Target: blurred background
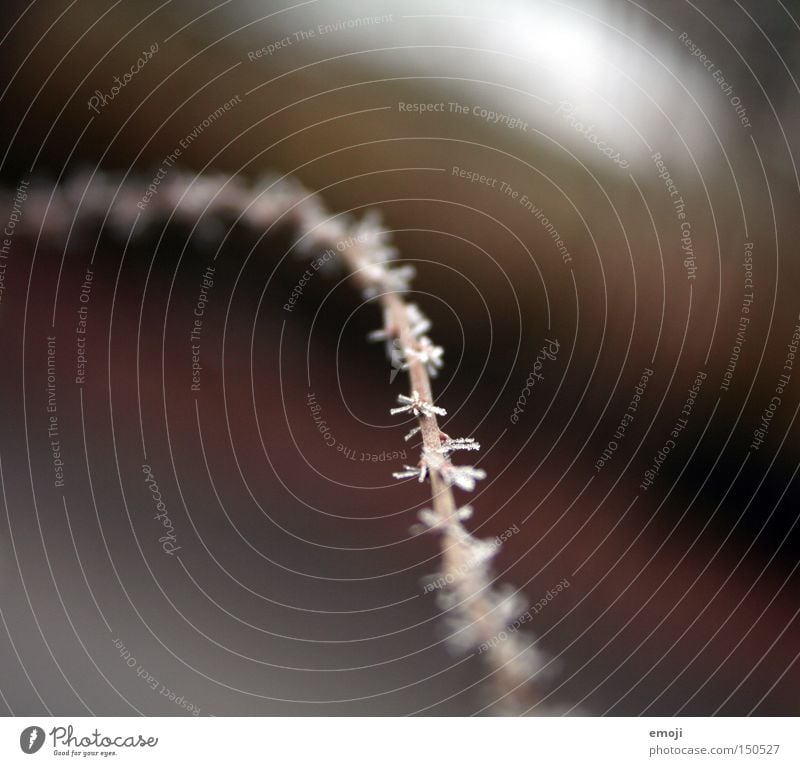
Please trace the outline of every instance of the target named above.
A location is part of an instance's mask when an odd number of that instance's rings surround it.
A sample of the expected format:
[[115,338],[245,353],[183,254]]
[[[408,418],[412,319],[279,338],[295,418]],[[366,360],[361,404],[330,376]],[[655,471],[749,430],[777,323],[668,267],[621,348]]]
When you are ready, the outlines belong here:
[[[387,413],[405,384],[366,335],[381,324],[380,311],[340,275],[314,274],[290,312],[283,308],[308,265],[294,256],[292,228],[256,233],[198,209],[198,226],[152,223],[140,232],[77,214],[81,207],[113,207],[108,182],[139,200],[155,176],[232,174],[249,184],[271,172],[296,178],[336,212],[379,210],[402,256],[417,267],[413,299],[433,320],[432,338],[446,348],[446,365],[435,385],[448,433],[479,438],[488,478],[474,495],[474,535],[505,538],[496,573],[534,605],[568,581],[522,628],[549,659],[533,714],[788,715],[799,714],[797,501],[800,305],[797,144],[800,8],[796,2],[445,2],[328,2],[53,0],[7,3],[0,37],[5,245],[0,252],[1,439],[0,590],[3,712],[19,715],[468,715],[493,711],[481,657],[452,653],[436,598],[423,584],[438,569],[436,537],[409,534],[427,488],[390,479],[416,452],[402,437],[410,427]],[[200,390],[193,390],[191,327],[204,288]],[[75,210],[48,205],[52,192],[66,188]],[[541,377],[525,387],[539,355]],[[541,348],[559,349],[542,363]]]

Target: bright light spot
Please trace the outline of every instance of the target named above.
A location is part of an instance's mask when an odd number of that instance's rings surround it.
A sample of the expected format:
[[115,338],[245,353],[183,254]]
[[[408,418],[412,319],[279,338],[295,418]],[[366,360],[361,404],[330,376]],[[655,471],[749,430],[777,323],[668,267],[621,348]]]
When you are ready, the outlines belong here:
[[556,14],[545,14],[539,9],[534,10],[521,7],[510,12],[505,12],[493,26],[491,48],[505,51],[539,62],[551,71],[554,77],[568,79],[578,78],[585,84],[587,80],[594,79],[603,65],[600,40],[575,21],[574,14],[569,18]]

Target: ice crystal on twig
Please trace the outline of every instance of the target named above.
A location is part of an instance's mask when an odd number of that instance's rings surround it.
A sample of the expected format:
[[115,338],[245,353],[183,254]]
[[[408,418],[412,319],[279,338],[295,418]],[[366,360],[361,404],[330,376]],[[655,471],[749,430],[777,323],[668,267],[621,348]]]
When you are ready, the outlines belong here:
[[389,381],[392,382],[398,371],[409,369],[409,356],[423,359],[429,373],[435,375],[436,369],[441,366],[442,349],[434,346],[424,334],[432,325],[415,304],[403,306],[407,321],[407,331],[420,344],[419,349],[410,350],[400,346],[399,333],[391,314],[388,310],[384,310],[384,322],[382,327],[369,333],[367,339],[372,342],[381,341],[385,342],[386,355],[392,367],[392,374]]
[[418,417],[423,416],[431,417],[435,415],[447,415],[446,410],[422,399],[417,391],[412,391],[411,397],[399,393],[397,400],[402,406],[390,409],[390,414],[394,415],[406,412],[409,412]]
[[417,478],[421,483],[426,478],[429,472],[438,472],[450,486],[456,486],[465,491],[473,491],[476,485],[476,481],[486,477],[485,471],[469,466],[458,466],[451,464],[445,455],[439,450],[429,450],[424,447],[418,467],[404,466],[404,471],[392,474],[396,479]]
[[[316,252],[328,249],[332,250],[347,237],[348,221],[342,217],[334,217],[326,218],[322,215],[322,220],[311,218],[315,221],[313,226],[301,227],[301,230],[307,232],[297,241],[296,250],[299,255],[311,255]],[[336,260],[332,258],[325,261],[324,266],[328,266]],[[307,212],[302,215],[312,215]]]
[[360,272],[369,283],[363,290],[364,299],[371,299],[382,293],[403,293],[409,290],[411,281],[416,272],[413,266],[403,266],[395,268],[386,268],[381,262],[363,263]]
[[437,516],[433,510],[427,508],[419,511],[418,516],[419,521],[426,527],[429,529],[433,529],[442,524],[441,519]]
[[391,292],[406,292],[410,287],[410,283],[416,274],[416,269],[412,266],[407,265],[395,268],[385,269],[384,286],[385,290]]
[[352,239],[369,247],[371,257],[375,262],[384,263],[395,259],[398,252],[396,248],[388,244],[389,232],[381,226],[381,217],[379,211],[369,210],[359,222],[352,227],[350,235]]
[[370,332],[366,338],[370,341],[385,341],[385,352],[392,368],[391,383],[405,361],[396,336],[397,332],[391,319],[390,313],[385,311],[384,327],[380,329]]
[[476,481],[486,478],[486,473],[482,469],[478,469],[471,466],[456,466],[446,462],[442,467],[442,476],[449,485],[456,486],[465,491],[473,491],[476,485]]
[[411,439],[421,431],[421,427],[418,426],[411,429],[404,437],[405,441],[409,441]]
[[443,367],[443,361],[442,357],[444,352],[443,348],[434,344],[426,335],[419,339],[419,345],[415,348],[404,348],[403,351],[406,359],[403,369],[409,369],[412,361],[416,360],[424,364],[428,373],[432,377],[436,377],[439,369]]
[[432,325],[429,319],[421,312],[416,304],[408,304],[405,308],[410,330],[415,337],[421,337],[431,329]]
[[493,559],[500,551],[500,545],[495,539],[478,539],[469,534],[469,539],[466,543],[468,547],[469,555],[467,560],[469,568],[475,568],[483,566]]
[[367,336],[367,339],[372,342],[388,341],[396,337],[397,331],[391,319],[391,314],[388,310],[384,310],[384,325],[379,329],[371,331]]
[[403,466],[404,470],[399,472],[395,472],[392,474],[394,478],[400,480],[410,478],[417,478],[419,482],[423,482],[427,474],[427,465],[422,461],[419,466],[415,467],[406,465]]
[[430,471],[434,471],[441,472],[445,463],[445,458],[440,454],[423,449],[421,458],[417,467],[404,466],[405,471],[393,474],[395,478],[400,479],[414,477],[418,478],[419,482],[423,482]]
[[[405,310],[410,332],[415,338],[419,338],[432,328],[431,322],[419,309],[416,304],[410,304],[405,306]],[[384,324],[382,328],[370,332],[367,337],[369,341],[385,341],[397,337],[397,329],[392,321],[390,312],[384,310]]]
[[448,456],[454,451],[460,450],[475,451],[480,450],[480,444],[474,438],[468,437],[451,438],[447,437],[442,443],[439,450],[443,455]]
[[[420,522],[430,529],[440,529],[446,524],[432,510],[427,508],[419,511],[418,518]],[[456,510],[455,517],[458,521],[464,521],[470,519],[473,514],[473,510],[471,506],[464,506]]]

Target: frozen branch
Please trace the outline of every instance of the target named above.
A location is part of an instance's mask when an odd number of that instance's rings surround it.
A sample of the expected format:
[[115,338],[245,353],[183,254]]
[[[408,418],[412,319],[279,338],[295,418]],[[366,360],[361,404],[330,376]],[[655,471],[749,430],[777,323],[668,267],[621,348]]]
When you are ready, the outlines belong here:
[[432,324],[415,305],[404,300],[415,271],[410,265],[394,265],[396,250],[388,244],[390,234],[381,227],[378,214],[370,211],[357,223],[345,217],[328,215],[319,199],[296,183],[271,177],[251,188],[238,178],[220,175],[195,177],[172,171],[164,178],[150,182],[130,178],[121,186],[105,175],[76,176],[54,190],[32,189],[23,222],[28,229],[48,236],[68,233],[76,221],[105,221],[124,238],[138,221],[137,233],[146,230],[145,223],[172,218],[192,225],[201,217],[218,217],[262,232],[283,222],[297,231],[296,251],[307,254],[334,250],[365,297],[379,302],[383,310],[383,327],[370,335],[370,339],[384,341],[394,366],[408,373],[411,394],[398,396],[399,406],[390,410],[392,415],[410,414],[419,420],[406,439],[421,435],[422,449],[419,463],[394,474],[397,479],[430,480],[432,508],[420,513],[421,527],[441,535],[442,578],[448,585],[439,591],[439,604],[450,619],[450,644],[466,652],[487,645],[489,650],[480,654],[487,664],[498,709],[519,714],[536,702],[533,680],[542,669],[537,652],[515,631],[504,631],[525,606],[514,592],[494,589],[490,564],[499,547],[498,542],[475,539],[463,525],[473,511],[456,503],[454,490],[471,491],[486,474],[482,469],[451,463],[452,452],[478,450],[481,446],[471,438],[451,438],[441,431],[437,420],[447,412],[435,404],[430,380],[443,365],[443,350],[427,337]]

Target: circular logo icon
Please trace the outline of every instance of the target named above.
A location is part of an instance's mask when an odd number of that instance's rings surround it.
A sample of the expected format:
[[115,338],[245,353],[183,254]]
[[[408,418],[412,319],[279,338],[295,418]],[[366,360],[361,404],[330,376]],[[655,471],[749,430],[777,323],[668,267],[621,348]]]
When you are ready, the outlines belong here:
[[43,729],[37,726],[29,726],[23,730],[20,736],[20,746],[23,752],[27,754],[31,754],[35,753],[41,748],[44,743],[45,737],[45,733]]

